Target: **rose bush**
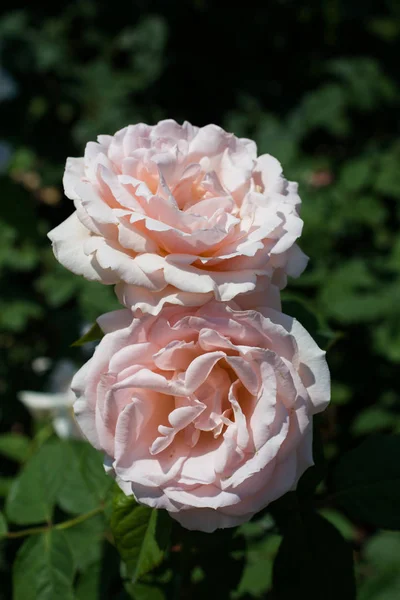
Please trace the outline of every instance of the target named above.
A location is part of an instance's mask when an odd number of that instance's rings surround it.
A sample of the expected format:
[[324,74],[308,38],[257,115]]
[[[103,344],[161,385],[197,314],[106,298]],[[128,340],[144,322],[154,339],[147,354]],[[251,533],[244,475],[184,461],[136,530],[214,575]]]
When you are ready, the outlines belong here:
[[301,233],[303,223],[298,214],[301,201],[297,193],[297,184],[284,180],[280,163],[270,155],[257,156],[257,147],[251,140],[238,138],[213,124],[198,128],[186,122],[181,126],[169,119],[153,126],[139,124],[122,129],[113,136],[100,135],[97,143],[87,143],[84,158],[68,158],[64,179],[65,194],[74,201],[76,212],[49,233],[57,259],[73,272],[107,284],[117,284],[118,297],[125,305],[156,314],[165,303],[201,305],[213,298],[224,302],[254,290],[260,276],[282,289],[286,285],[286,275],[299,276],[308,261],[295,242]]
[[164,307],[158,316],[146,315],[134,319],[130,310],[115,311],[99,317],[99,324],[106,334],[92,357],[75,376],[72,386],[77,398],[74,407],[77,420],[84,434],[95,447],[106,453],[105,464],[126,494],[133,494],[139,502],[169,511],[172,517],[188,528],[208,531],[238,525],[296,485],[303,472],[312,464],[312,415],[324,409],[329,401],[329,373],[323,352],[299,323],[290,317],[269,308],[261,312],[236,310],[236,305],[213,301],[199,308]]

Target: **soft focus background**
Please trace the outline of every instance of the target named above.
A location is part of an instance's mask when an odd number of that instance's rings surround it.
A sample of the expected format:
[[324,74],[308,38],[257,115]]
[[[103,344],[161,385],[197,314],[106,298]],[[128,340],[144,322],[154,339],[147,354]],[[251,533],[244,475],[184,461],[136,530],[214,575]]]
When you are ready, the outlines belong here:
[[[64,3],[4,3],[0,20],[0,490],[0,508],[8,493],[21,494],[22,504],[29,505],[41,481],[33,479],[22,492],[11,485],[21,463],[36,455],[55,433],[62,439],[77,435],[69,418],[68,384],[72,373],[90,355],[91,347],[70,347],[98,315],[117,306],[111,288],[88,282],[62,268],[53,257],[46,233],[72,212],[72,202],[63,196],[61,182],[66,156],[81,156],[86,142],[138,121],[152,123],[165,117],[199,124],[216,123],[240,136],[255,138],[261,153],[270,152],[282,162],[287,179],[299,181],[305,225],[300,247],[312,258],[300,281],[291,280],[285,293],[288,311],[300,306],[299,317],[308,328],[309,314],[302,319],[299,298],[311,307],[321,338],[329,341],[328,357],[333,379],[333,403],[320,422],[328,463],[375,431],[400,433],[399,386],[400,342],[400,178],[399,89],[400,3],[396,0],[377,1],[349,0],[274,0],[251,3],[164,0],[121,2],[81,0]],[[236,550],[234,593],[223,588],[224,566],[206,568],[186,563],[185,585],[167,593],[168,598],[197,598],[204,594],[236,599],[271,598],[271,564],[280,541],[267,517],[243,530],[247,551]],[[324,513],[351,542],[354,551],[360,600],[394,600],[400,598],[400,534],[376,530],[325,506]],[[58,598],[88,599],[126,598],[118,559],[100,515],[69,531],[73,562],[69,575],[75,586],[74,597],[60,583]],[[33,598],[24,556],[15,559],[21,539],[0,542],[0,600]],[[80,513],[71,500],[75,487],[71,481],[57,501],[56,520]],[[11,566],[14,562],[27,578],[26,588],[12,581]],[[161,590],[144,597],[138,589],[134,598],[163,599]],[[15,516],[15,524],[33,523],[37,520]],[[81,448],[82,443],[71,442],[69,448]],[[160,586],[169,582],[167,571]],[[47,394],[21,394],[25,390]]]

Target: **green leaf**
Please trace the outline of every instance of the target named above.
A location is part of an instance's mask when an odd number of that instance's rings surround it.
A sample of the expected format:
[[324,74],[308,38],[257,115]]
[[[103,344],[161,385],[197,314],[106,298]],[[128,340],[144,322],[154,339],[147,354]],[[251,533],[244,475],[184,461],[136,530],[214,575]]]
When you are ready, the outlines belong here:
[[52,307],[58,307],[65,303],[76,294],[79,287],[79,279],[60,265],[52,261],[50,270],[39,278],[36,283],[36,287],[44,296],[48,305]]
[[398,600],[400,596],[400,574],[398,568],[397,571],[385,571],[375,576],[369,577],[362,582],[357,600]]
[[146,506],[140,505],[131,497],[127,497],[120,493],[115,496],[111,525],[112,530],[117,548],[127,566],[127,572],[133,583],[146,574],[162,562],[168,544],[171,524],[169,516],[164,511],[152,509]]
[[339,183],[352,192],[356,192],[360,189],[368,186],[371,180],[373,180],[375,163],[374,162],[373,157],[363,156],[346,162],[341,171]]
[[341,137],[346,135],[350,129],[350,122],[346,113],[346,96],[342,86],[332,83],[328,83],[320,87],[307,93],[300,103],[298,103],[288,119],[288,127],[294,131],[298,137],[304,137],[308,134],[317,129],[323,129],[335,136]]
[[378,435],[367,440],[355,449],[344,455],[337,465],[333,473],[334,499],[341,506],[356,520],[363,521],[381,528],[392,529],[400,529],[400,435]]
[[370,538],[364,547],[364,555],[368,562],[370,564],[379,571],[387,570],[393,568],[400,574],[400,533],[391,531],[381,531]]
[[113,480],[105,473],[103,465],[102,454],[85,442],[75,441],[70,441],[65,446],[65,457],[68,463],[68,467],[64,474],[64,479],[57,495],[57,500],[60,506],[65,510],[74,514],[88,512],[98,507],[100,503],[105,499],[108,491],[112,486]]
[[79,577],[75,593],[75,600],[99,600],[101,587],[101,574],[102,566],[100,561],[97,561],[89,566]]
[[397,600],[400,596],[400,532],[393,532],[386,531],[378,533],[370,538],[364,546],[363,557],[369,576],[360,582],[359,591],[359,600]]
[[105,523],[103,515],[96,515],[81,523],[68,528],[64,530],[65,535],[72,552],[75,567],[80,570],[86,570],[92,564],[100,560],[102,549],[102,545],[105,529]]
[[284,600],[299,597],[309,600],[338,600],[355,600],[356,596],[353,566],[352,551],[336,528],[323,518],[315,513],[297,510],[291,513],[286,522],[283,540],[274,563],[273,576],[273,593],[277,600]]
[[380,406],[371,406],[359,414],[354,421],[352,428],[352,432],[355,436],[366,435],[381,430],[385,430],[392,432],[397,423],[396,422],[396,416],[392,411]]
[[14,478],[12,477],[6,477],[0,476],[0,497],[5,497],[8,495],[12,485]]
[[375,17],[368,20],[366,28],[370,31],[377,36],[388,42],[395,42],[396,38],[398,38],[400,33],[400,26],[399,22],[395,19],[388,17]]
[[100,327],[97,323],[94,323],[88,331],[80,338],[71,345],[73,347],[79,347],[87,343],[88,343],[100,340],[104,335],[104,334]]
[[165,595],[160,588],[155,586],[141,583],[127,583],[125,585],[125,589],[134,600],[165,600]]
[[272,582],[273,561],[281,541],[281,536],[274,534],[265,535],[261,541],[251,544],[246,553],[246,562],[240,582],[234,593],[234,598],[238,598],[245,594],[249,594],[253,597],[261,597],[270,589]]
[[319,511],[320,515],[330,522],[331,524],[335,526],[344,538],[349,541],[354,540],[356,536],[356,528],[343,514],[336,510],[328,508],[324,508]]
[[34,456],[29,460],[13,483],[6,504],[6,513],[10,521],[19,524],[32,524],[51,520],[53,510],[59,490],[63,482],[64,476],[68,466],[64,449],[65,445],[59,441],[50,441],[42,446]]
[[22,435],[11,433],[6,433],[1,435],[0,436],[0,454],[18,462],[24,462],[28,458],[30,449],[30,439]]
[[5,535],[7,532],[7,523],[4,516],[2,512],[0,510],[0,538],[5,536]]
[[13,580],[14,600],[64,600],[74,600],[73,590],[74,568],[73,557],[64,533],[54,529],[39,536],[34,536],[27,539],[18,552],[13,571]]
[[43,309],[40,305],[33,302],[30,300],[17,299],[8,302],[0,301],[0,327],[7,331],[18,333],[24,331],[30,320],[38,319],[43,316]]
[[31,524],[50,520],[56,503],[64,510],[73,514],[88,512],[98,507],[106,498],[108,492],[113,485],[112,479],[106,475],[103,467],[101,454],[85,442],[76,441],[52,440],[45,442],[26,464],[12,485],[6,504],[6,511],[10,520],[19,524]]
[[375,190],[380,193],[396,199],[400,199],[400,175],[397,167],[400,154],[400,146],[397,142],[388,152],[381,154],[381,163],[380,168],[376,174],[375,181]]

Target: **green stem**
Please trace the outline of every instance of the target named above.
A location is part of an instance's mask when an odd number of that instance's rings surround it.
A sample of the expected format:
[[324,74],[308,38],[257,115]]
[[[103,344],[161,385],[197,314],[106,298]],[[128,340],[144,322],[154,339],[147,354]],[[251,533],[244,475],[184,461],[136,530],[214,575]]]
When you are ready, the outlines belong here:
[[53,525],[43,526],[30,528],[22,530],[15,532],[8,532],[3,536],[11,539],[18,538],[33,535],[44,533],[52,529],[61,530],[67,529],[74,526],[79,524],[92,517],[104,511],[104,506],[100,506],[88,512],[66,521]]
[[58,524],[53,527],[56,529],[61,530],[69,528],[74,526],[104,511],[104,507],[102,505],[88,512],[69,520]]
[[7,532],[2,536],[8,538],[12,539],[26,536],[31,535],[43,533],[51,529],[51,526],[43,526],[39,527],[36,527],[22,530],[15,532]]

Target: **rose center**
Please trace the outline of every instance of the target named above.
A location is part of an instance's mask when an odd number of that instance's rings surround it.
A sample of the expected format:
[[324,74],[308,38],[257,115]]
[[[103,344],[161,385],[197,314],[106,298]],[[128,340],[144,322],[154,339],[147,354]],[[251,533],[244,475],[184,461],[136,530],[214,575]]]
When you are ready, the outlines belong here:
[[154,440],[149,450],[153,456],[165,450],[174,442],[176,437],[192,449],[199,442],[201,435],[212,435],[214,439],[219,438],[227,428],[235,423],[239,412],[243,420],[243,414],[240,405],[242,396],[241,391],[243,386],[237,375],[223,358],[215,365],[205,381],[200,385],[194,393],[187,397],[174,396],[173,410],[168,413],[168,424],[158,424],[157,429],[158,435]]

